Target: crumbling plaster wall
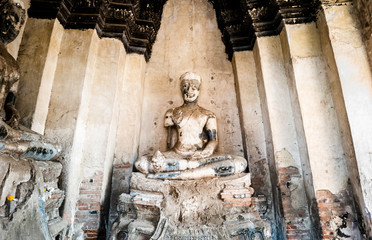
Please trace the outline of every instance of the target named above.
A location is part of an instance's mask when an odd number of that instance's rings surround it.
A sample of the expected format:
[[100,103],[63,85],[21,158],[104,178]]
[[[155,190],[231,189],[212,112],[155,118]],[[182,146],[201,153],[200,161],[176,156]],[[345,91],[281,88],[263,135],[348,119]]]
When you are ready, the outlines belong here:
[[231,62],[227,58],[224,45],[221,39],[221,33],[217,25],[216,16],[212,4],[205,0],[189,0],[183,1],[169,0],[164,7],[161,25],[146,72],[144,94],[142,123],[139,155],[154,153],[158,149],[166,151],[167,133],[163,126],[165,113],[168,109],[180,106],[182,102],[179,78],[182,73],[189,71],[195,72],[202,77],[202,84],[199,99],[199,105],[214,112],[217,116],[219,139],[219,152],[243,155],[242,138],[234,82],[234,76]]

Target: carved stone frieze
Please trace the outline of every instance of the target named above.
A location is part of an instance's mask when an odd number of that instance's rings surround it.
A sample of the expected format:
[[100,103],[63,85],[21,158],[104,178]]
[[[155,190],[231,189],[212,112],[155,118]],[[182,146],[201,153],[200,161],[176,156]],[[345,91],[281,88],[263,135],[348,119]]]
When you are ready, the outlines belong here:
[[247,5],[249,14],[252,20],[255,31],[257,36],[269,36],[278,34],[281,30],[281,17],[278,10],[278,7],[274,1],[270,0],[246,0]]
[[72,0],[56,0],[52,1],[40,0],[31,0],[31,6],[28,12],[30,17],[41,18],[58,18],[64,28],[83,29],[96,28],[100,37],[113,37],[122,40],[128,53],[133,52],[144,54],[147,61],[151,54],[151,49],[156,37],[157,32],[160,27],[160,23],[163,6],[166,0],[159,0],[155,1],[145,0],[80,0],[76,1]]
[[226,47],[226,51],[231,59],[233,52],[238,51],[248,50],[252,50],[254,45],[255,39],[255,34],[254,30],[252,26],[252,21],[248,14],[246,9],[246,5],[243,1],[239,0],[223,1],[225,0],[210,0],[214,7],[216,11],[217,22],[222,34],[222,39]]
[[155,2],[149,1],[144,5],[141,1],[141,5],[139,1],[133,1],[133,3],[127,3],[130,1],[109,1],[105,0],[101,7],[97,25],[96,28],[100,35],[106,37],[111,37],[120,38],[123,42],[128,52],[136,52],[145,55],[146,61],[150,57],[152,45],[155,40],[157,32],[160,27],[160,23],[163,5],[166,1],[159,1]]
[[98,17],[99,11],[100,5],[101,7],[102,0],[62,0],[59,9],[57,16],[61,23],[65,28],[82,29],[90,28],[94,28],[96,24]]

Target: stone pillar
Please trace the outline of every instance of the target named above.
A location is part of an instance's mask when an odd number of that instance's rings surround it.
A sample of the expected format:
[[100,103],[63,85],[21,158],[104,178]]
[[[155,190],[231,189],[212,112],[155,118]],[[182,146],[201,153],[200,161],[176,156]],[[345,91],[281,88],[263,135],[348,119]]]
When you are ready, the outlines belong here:
[[322,50],[319,33],[316,23],[312,22],[307,24],[285,25],[285,34],[282,35],[283,41],[288,43],[287,48],[288,59],[292,66],[288,69],[293,72],[293,83],[288,85],[296,87],[303,124],[309,158],[320,219],[321,227],[321,234],[322,238],[350,236],[353,239],[359,239],[360,235],[358,228],[354,223],[356,219],[355,211],[353,201],[352,192],[348,183],[349,176],[339,128],[338,120],[333,101],[330,83]]
[[100,233],[104,235],[103,218],[108,210],[108,204],[105,204],[108,199],[107,193],[111,179],[111,172],[114,155],[120,103],[123,92],[118,90],[124,87],[123,80],[125,76],[123,72],[126,58],[126,52],[123,45],[119,40],[103,38],[99,39],[95,30],[64,30],[53,81],[48,115],[45,127],[45,135],[51,136],[64,146],[64,177],[63,185],[66,190],[65,216],[71,223],[70,235],[87,239],[97,239]]
[[265,131],[271,133],[271,139],[265,139],[268,143],[272,140],[272,145],[275,157],[275,163],[270,164],[277,170],[272,172],[274,178],[280,188],[278,197],[281,204],[280,209],[279,216],[282,226],[282,230],[288,239],[311,239],[311,226],[302,170],[303,158],[305,154],[300,150],[296,127],[288,85],[288,78],[284,64],[281,42],[279,36],[273,36],[271,37],[259,37],[257,40],[257,46],[255,53],[261,101],[266,103],[267,113],[269,118],[265,122]]
[[94,77],[86,83],[85,89],[88,97],[88,113],[85,132],[81,165],[79,195],[75,210],[75,228],[81,228],[84,232],[84,239],[97,239],[98,235],[103,237],[105,228],[103,218],[107,216],[108,206],[108,190],[111,179],[111,168],[114,156],[115,138],[114,129],[117,129],[117,89],[122,81],[121,71],[124,67],[124,63],[122,60],[126,55],[123,44],[119,40],[104,38],[99,41],[95,65],[93,69]]
[[118,90],[119,115],[118,122],[118,126],[116,132],[116,144],[111,186],[110,221],[110,226],[117,217],[117,203],[120,194],[124,192],[129,193],[129,182],[133,166],[133,162],[138,158],[138,151],[141,125],[142,107],[144,80],[146,65],[145,59],[143,55],[135,54],[130,54],[126,56],[124,72]]
[[[89,83],[94,81],[94,72],[97,56],[99,39],[95,31],[91,30],[82,31],[80,30],[65,30],[63,36],[59,54],[55,74],[50,100],[49,109],[45,127],[45,135],[57,140],[62,144],[64,151],[64,167],[63,171],[65,178],[63,182],[63,189],[66,189],[65,217],[73,224],[74,220],[76,202],[78,198],[79,191],[79,187],[82,176],[84,157],[85,141],[87,134],[87,127],[89,108],[89,103],[91,96],[91,87]],[[72,228],[71,233],[76,229]]]
[[57,65],[58,55],[64,31],[58,20],[28,18],[24,33],[23,40],[20,49],[18,59],[21,75],[18,88],[18,97],[16,106],[22,117],[22,124],[41,134],[44,133],[45,124],[48,112],[49,103],[52,86]]
[[321,27],[322,39],[322,43],[328,51],[327,58],[327,63],[330,69],[332,89],[335,101],[337,103],[336,108],[339,118],[344,121],[340,124],[343,135],[343,143],[346,154],[349,159],[349,169],[357,206],[361,212],[368,237],[372,237],[372,220],[371,216],[372,208],[372,167],[371,163],[372,141],[371,137],[372,131],[372,125],[370,124],[372,117],[372,78],[371,69],[368,60],[368,55],[361,36],[360,25],[355,14],[355,10],[351,3],[348,2],[341,5],[329,3],[322,6],[322,11],[319,18],[319,24]]
[[[256,64],[255,64],[253,51],[246,51],[242,52],[235,52],[232,61],[234,72],[238,102],[240,114],[243,137],[242,137],[244,146],[245,154],[249,162],[249,171],[251,175],[252,186],[255,191],[255,196],[264,195],[270,203],[273,203],[272,186],[270,178],[269,161],[266,146],[263,119],[261,108],[261,103],[257,83]],[[270,204],[268,209],[267,216],[273,220],[273,205]]]

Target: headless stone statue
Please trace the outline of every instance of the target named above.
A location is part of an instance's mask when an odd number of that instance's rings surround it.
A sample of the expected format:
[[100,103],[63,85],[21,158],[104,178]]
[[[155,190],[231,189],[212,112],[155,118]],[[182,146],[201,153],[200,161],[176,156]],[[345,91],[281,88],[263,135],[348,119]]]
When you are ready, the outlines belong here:
[[143,156],[137,159],[134,166],[142,173],[146,173],[148,178],[169,179],[197,179],[238,174],[244,171],[247,166],[247,160],[241,157],[232,155],[220,155],[214,154],[218,144],[217,120],[214,113],[201,107],[197,104],[201,82],[201,77],[193,73],[187,72],[180,77],[181,85],[181,90],[184,101],[183,105],[173,109],[169,109],[166,113],[164,126],[169,128],[175,127],[177,131],[177,140],[175,145],[170,151],[164,152],[157,151],[152,157],[147,156]]

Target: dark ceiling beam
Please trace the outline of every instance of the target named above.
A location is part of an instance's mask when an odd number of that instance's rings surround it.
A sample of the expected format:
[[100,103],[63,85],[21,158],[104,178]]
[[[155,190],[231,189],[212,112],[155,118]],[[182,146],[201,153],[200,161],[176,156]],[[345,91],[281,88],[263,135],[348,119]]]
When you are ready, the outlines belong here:
[[62,0],[32,0],[31,3],[31,7],[28,11],[28,16],[33,18],[52,19],[56,18],[61,4]]

